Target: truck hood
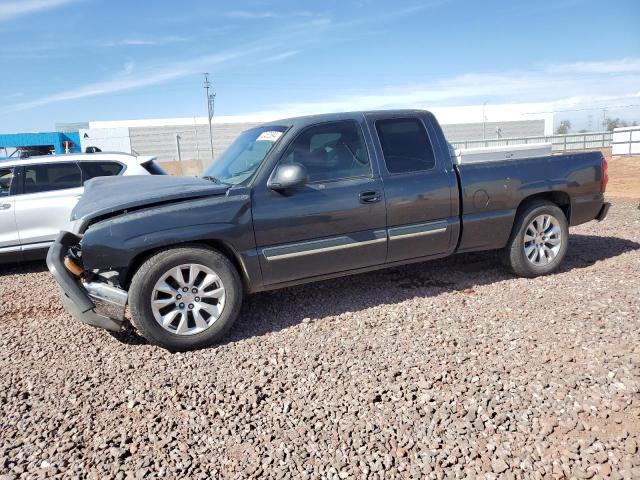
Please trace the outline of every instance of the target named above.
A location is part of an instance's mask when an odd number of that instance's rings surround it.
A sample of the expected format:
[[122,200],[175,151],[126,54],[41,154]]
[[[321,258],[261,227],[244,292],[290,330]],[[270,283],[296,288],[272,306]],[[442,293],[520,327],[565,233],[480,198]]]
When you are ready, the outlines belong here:
[[198,198],[225,194],[229,187],[228,185],[215,184],[208,180],[195,177],[160,176],[150,175],[148,176],[98,177],[85,183],[84,193],[71,213],[71,220],[76,222],[74,230],[77,234],[84,231],[90,222],[99,217],[107,217],[128,210],[149,206]]

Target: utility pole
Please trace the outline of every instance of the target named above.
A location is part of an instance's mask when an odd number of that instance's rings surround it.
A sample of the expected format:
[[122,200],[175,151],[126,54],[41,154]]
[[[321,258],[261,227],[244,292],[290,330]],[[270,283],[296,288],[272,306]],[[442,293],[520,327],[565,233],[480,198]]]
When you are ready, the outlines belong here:
[[211,84],[209,80],[209,74],[204,72],[204,82],[203,86],[206,92],[206,96],[208,109],[208,116],[209,134],[211,153],[211,157],[212,163],[215,159],[213,145],[212,120],[214,115],[214,111],[215,93],[209,94],[209,89],[211,88]]
[[483,125],[483,140],[486,140],[486,121],[485,110],[487,102],[485,101],[482,106]]
[[602,131],[606,131],[607,129],[606,121],[606,117],[607,109],[605,108],[602,109],[603,114],[602,127]]

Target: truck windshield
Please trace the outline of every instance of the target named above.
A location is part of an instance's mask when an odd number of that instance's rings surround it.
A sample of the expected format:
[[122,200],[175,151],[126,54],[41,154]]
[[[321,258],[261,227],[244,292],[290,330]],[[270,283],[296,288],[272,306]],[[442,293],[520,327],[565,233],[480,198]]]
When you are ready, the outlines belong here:
[[265,126],[248,130],[244,132],[203,172],[202,177],[209,177],[217,181],[233,185],[239,184],[249,179],[287,128],[283,126]]

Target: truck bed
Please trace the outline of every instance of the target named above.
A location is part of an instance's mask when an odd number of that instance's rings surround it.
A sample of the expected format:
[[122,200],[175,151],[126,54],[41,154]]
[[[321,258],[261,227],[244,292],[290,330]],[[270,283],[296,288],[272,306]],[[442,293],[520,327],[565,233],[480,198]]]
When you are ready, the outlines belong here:
[[603,158],[601,152],[586,152],[564,155],[556,155],[514,160],[492,161],[454,165],[459,179],[462,228],[462,233],[458,248],[459,252],[503,248],[509,237],[518,205],[525,198],[534,195],[550,195],[565,208],[571,225],[577,225],[595,219],[603,202],[603,195],[601,191]]

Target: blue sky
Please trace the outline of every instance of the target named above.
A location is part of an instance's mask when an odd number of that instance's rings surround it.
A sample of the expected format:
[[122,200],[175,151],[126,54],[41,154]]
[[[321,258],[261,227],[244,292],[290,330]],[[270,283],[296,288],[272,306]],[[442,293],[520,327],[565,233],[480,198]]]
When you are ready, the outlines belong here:
[[206,115],[201,72],[209,71],[216,89],[216,114],[295,113],[334,110],[532,102],[553,102],[556,110],[570,110],[556,115],[586,121],[586,109],[608,106],[610,115],[640,120],[640,103],[640,3],[636,0],[601,1],[557,0],[516,1],[470,0],[377,1],[373,0],[274,1],[260,0],[213,1],[35,0],[0,0],[0,132],[51,130],[56,122],[151,118]]

